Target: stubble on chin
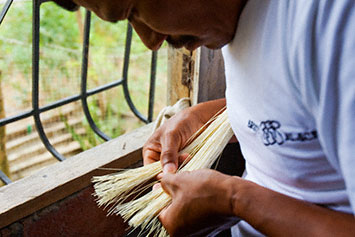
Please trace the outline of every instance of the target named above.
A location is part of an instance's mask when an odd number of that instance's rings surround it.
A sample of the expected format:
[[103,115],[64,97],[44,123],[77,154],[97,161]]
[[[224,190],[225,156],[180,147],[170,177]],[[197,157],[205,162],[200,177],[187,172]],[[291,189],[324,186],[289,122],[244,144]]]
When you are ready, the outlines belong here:
[[192,36],[188,36],[182,35],[184,36],[168,36],[166,40],[172,47],[177,48],[181,48],[185,46],[189,45],[199,40],[197,39],[199,38]]

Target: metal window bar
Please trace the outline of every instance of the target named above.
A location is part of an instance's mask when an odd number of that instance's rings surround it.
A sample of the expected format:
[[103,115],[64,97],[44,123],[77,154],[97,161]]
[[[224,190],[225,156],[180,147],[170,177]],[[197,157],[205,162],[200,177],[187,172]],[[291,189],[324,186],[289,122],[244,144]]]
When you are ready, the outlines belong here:
[[0,14],[0,26],[7,13],[13,2],[13,0],[8,0],[5,4]]
[[[44,131],[40,115],[42,113],[62,106],[76,101],[81,100],[83,110],[86,118],[93,131],[101,138],[106,141],[111,138],[103,133],[96,125],[90,113],[87,101],[88,97],[116,87],[122,85],[125,99],[129,107],[136,117],[145,123],[151,122],[153,118],[154,101],[157,60],[157,52],[153,50],[151,59],[149,95],[148,108],[148,115],[145,117],[142,113],[138,111],[131,98],[128,86],[128,77],[130,54],[132,39],[132,26],[128,24],[126,37],[124,59],[122,78],[115,81],[87,91],[88,54],[89,55],[91,20],[91,12],[86,11],[85,22],[82,58],[81,81],[81,93],[78,95],[71,96],[41,107],[39,105],[39,95],[40,49],[40,8],[41,4],[49,0],[33,0],[32,41],[32,110],[23,112],[14,116],[0,119],[0,126],[4,126],[11,123],[33,116],[38,134],[46,148],[57,160],[61,161],[66,160],[50,143]],[[0,26],[4,19],[14,0],[8,0],[5,4],[0,14]],[[0,169],[0,179],[5,185],[12,182]]]

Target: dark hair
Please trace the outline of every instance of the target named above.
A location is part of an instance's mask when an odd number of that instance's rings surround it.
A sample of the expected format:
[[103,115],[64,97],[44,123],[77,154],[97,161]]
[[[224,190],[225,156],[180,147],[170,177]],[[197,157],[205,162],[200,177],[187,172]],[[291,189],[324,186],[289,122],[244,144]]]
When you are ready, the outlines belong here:
[[79,6],[72,1],[70,0],[53,0],[56,4],[62,7],[67,10],[71,11],[75,11],[79,9]]

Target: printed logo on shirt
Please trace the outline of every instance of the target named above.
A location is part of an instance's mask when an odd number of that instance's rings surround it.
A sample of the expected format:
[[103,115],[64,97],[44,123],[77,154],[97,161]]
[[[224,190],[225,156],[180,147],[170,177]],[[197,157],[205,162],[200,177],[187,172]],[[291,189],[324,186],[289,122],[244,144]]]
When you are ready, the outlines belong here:
[[294,133],[290,132],[284,132],[280,131],[281,125],[279,121],[273,120],[269,120],[263,121],[258,125],[253,122],[254,121],[249,120],[248,123],[248,127],[252,130],[257,133],[257,132],[261,131],[262,135],[262,139],[265,146],[275,145],[276,144],[281,145],[288,141],[293,142],[303,142],[312,140],[317,139],[318,135],[316,130],[313,130],[309,132]]

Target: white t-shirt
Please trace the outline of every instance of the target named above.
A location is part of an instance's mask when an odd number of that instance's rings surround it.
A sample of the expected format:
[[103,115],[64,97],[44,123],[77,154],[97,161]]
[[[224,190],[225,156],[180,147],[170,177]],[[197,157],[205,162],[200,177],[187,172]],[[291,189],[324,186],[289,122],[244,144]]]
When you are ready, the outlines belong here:
[[249,0],[241,16],[235,38],[230,44],[223,48],[226,69],[227,87],[226,93],[228,113],[232,127],[240,143],[243,154],[246,159],[246,178],[271,189],[302,200],[326,206],[332,209],[349,213],[355,213],[355,0]]

